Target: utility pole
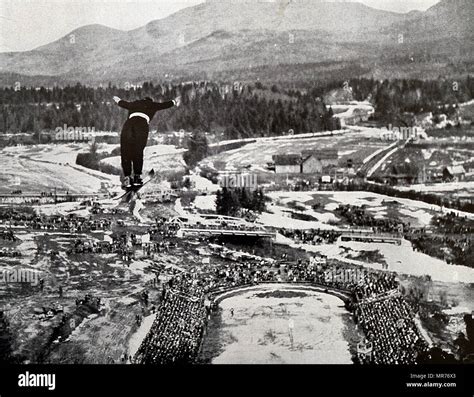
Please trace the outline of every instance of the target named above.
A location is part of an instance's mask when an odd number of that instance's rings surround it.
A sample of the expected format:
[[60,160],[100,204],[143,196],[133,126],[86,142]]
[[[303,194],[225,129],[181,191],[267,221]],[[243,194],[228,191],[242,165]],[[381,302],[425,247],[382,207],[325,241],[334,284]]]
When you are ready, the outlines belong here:
[[293,348],[293,335],[294,321],[290,318],[288,322],[289,334],[290,341],[292,350]]

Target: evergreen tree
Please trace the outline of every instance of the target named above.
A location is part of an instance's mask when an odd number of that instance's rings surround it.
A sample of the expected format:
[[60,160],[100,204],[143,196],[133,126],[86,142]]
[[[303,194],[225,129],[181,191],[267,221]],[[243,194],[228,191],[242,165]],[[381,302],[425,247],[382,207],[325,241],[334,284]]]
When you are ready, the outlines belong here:
[[183,156],[184,161],[186,162],[189,167],[193,167],[200,161],[207,156],[208,150],[208,145],[207,140],[204,134],[199,132],[195,132],[189,139],[187,143],[188,150]]

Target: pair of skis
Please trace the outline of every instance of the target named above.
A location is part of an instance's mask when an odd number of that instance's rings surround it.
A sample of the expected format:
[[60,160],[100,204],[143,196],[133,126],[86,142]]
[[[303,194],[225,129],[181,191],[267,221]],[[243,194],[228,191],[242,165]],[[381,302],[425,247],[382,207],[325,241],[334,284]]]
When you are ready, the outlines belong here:
[[133,186],[133,185],[126,189],[124,193],[113,199],[119,201],[120,199],[120,203],[129,203],[134,199],[139,198],[139,194],[140,190],[154,178],[155,174],[155,173],[154,169],[151,169],[147,174],[145,178],[144,179],[142,184],[138,186]]

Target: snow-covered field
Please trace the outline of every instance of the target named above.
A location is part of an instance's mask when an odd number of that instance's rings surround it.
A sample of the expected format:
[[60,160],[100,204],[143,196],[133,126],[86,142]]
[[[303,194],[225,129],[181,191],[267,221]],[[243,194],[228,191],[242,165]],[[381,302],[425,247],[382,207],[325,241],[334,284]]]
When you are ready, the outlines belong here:
[[[449,265],[443,260],[413,250],[410,242],[403,240],[401,246],[389,244],[375,244],[351,242],[344,242],[339,246],[348,247],[356,251],[369,251],[378,250],[382,255],[388,266],[388,271],[394,271],[401,274],[407,274],[417,276],[430,275],[432,280],[453,283],[474,283],[474,268],[470,268],[463,266],[453,265]],[[365,266],[381,269],[381,265],[372,263],[360,262]]]
[[[286,204],[290,202],[307,207],[305,203],[311,200],[316,200],[324,198],[324,202],[332,201],[324,205],[324,211],[333,211],[339,204],[366,205],[368,211],[380,215],[389,210],[396,211],[420,225],[428,226],[434,213],[440,211],[439,207],[422,202],[405,199],[399,199],[368,192],[274,192],[268,194],[274,202],[280,203],[269,207],[274,213],[263,213],[258,220],[268,226],[304,229],[332,229],[336,227],[321,218],[316,221],[306,221],[289,218],[282,210]],[[404,240],[402,245],[344,242],[328,245],[318,245],[296,244],[291,240],[278,235],[276,242],[302,248],[311,252],[317,252],[332,258],[368,267],[382,269],[382,263],[361,262],[348,258],[343,246],[349,248],[354,252],[378,250],[382,255],[390,271],[417,276],[430,275],[433,280],[448,282],[461,282],[470,283],[474,282],[474,268],[453,265],[449,265],[444,261],[413,250],[411,244]],[[474,214],[455,211],[459,214],[473,219]],[[395,201],[399,203],[395,209],[387,204]],[[315,215],[313,210],[304,212],[309,215]]]
[[406,191],[413,190],[419,192],[428,192],[439,193],[446,192],[460,194],[458,193],[469,194],[474,195],[474,181],[463,181],[461,182],[440,183],[425,185],[427,184],[419,184],[407,186],[396,186],[397,190]]
[[[15,146],[3,148],[0,152],[0,166],[2,170],[0,174],[1,189],[5,193],[9,193],[13,190],[21,190],[25,193],[33,192],[52,191],[55,187],[58,192],[83,193],[96,193],[100,190],[102,182],[112,186],[120,186],[119,176],[111,175],[76,165],[76,158],[78,153],[89,151],[89,143],[66,143],[64,144],[47,144],[28,146]],[[153,168],[158,171],[174,171],[178,172],[184,170],[184,162],[181,156],[186,149],[178,149],[170,145],[158,145],[145,148],[145,169]],[[113,156],[103,160],[106,164],[110,164],[121,170],[120,156]],[[98,152],[109,153],[119,145],[98,144]]]
[[[184,171],[185,165],[182,155],[187,149],[179,149],[171,145],[155,145],[146,147],[144,153],[144,160],[146,169],[154,168],[156,171],[164,172],[176,171],[174,172]],[[108,164],[118,169],[121,169],[121,160],[120,156],[112,156],[114,157],[109,157],[102,160],[103,163]]]
[[[265,194],[273,200],[267,204],[267,212],[262,213],[259,218],[260,222],[267,226],[282,228],[309,229],[320,229],[331,230],[341,227],[334,224],[342,220],[333,211],[341,204],[345,205],[366,206],[366,210],[379,219],[387,217],[389,212],[403,220],[409,222],[414,226],[429,227],[433,215],[441,213],[441,207],[418,201],[392,197],[369,192],[318,192],[270,192]],[[215,194],[205,196],[197,196],[195,202],[196,210],[215,210]],[[291,212],[299,213],[312,217],[316,220],[291,219]],[[316,203],[320,202],[324,204],[319,211],[312,208],[307,202]],[[474,214],[448,209],[462,215],[474,220]]]
[[[366,206],[366,210],[371,213],[377,218],[382,218],[387,216],[388,211],[409,222],[413,225],[422,227],[429,226],[433,215],[441,211],[441,207],[418,201],[392,197],[369,192],[320,192],[271,192],[266,194],[271,198],[273,203],[279,202],[285,204],[292,202],[298,205],[306,208],[305,214],[310,215],[318,219],[318,222],[297,220],[288,218],[282,218],[282,209],[277,205],[268,205],[267,208],[271,210],[273,214],[264,213],[261,218],[262,221],[270,226],[283,227],[291,227],[305,229],[313,228],[330,229],[334,228],[332,224],[338,220],[337,215],[328,216],[327,213],[331,213],[341,204],[345,205]],[[306,205],[309,201],[326,203],[324,206],[324,212],[316,212]],[[454,212],[472,219],[474,218],[474,214],[453,210]]]
[[249,166],[251,170],[258,172],[269,172],[266,168],[267,163],[272,161],[272,156],[278,154],[301,154],[302,151],[328,149],[337,149],[341,165],[345,165],[346,158],[351,158],[355,162],[359,161],[360,163],[373,152],[381,148],[388,146],[387,142],[380,140],[381,129],[354,127],[350,127],[344,134],[325,137],[302,138],[297,135],[283,139],[274,140],[268,139],[257,140],[257,142],[250,143],[240,148],[228,151],[206,158],[201,164],[213,167],[215,162],[226,162],[226,170],[235,170],[245,166]]
[[357,111],[361,111],[365,112],[369,115],[374,113],[374,107],[370,102],[366,101],[362,102],[356,101],[352,101],[349,105],[341,104],[335,104],[327,105],[327,108],[331,107],[335,113],[334,116],[343,119],[349,118],[353,116]]
[[[444,261],[413,250],[410,242],[403,240],[401,246],[391,244],[375,243],[343,242],[339,241],[335,244],[327,244],[315,245],[294,243],[291,239],[278,235],[277,242],[282,244],[327,256],[330,259],[335,259],[350,264],[381,270],[394,271],[400,274],[419,276],[429,275],[433,281],[437,281],[451,283],[474,283],[474,268],[455,265],[449,265]],[[364,261],[348,258],[348,254],[355,254],[366,251],[377,251],[382,255],[384,263],[388,265],[388,269],[384,269],[381,263],[377,263]]]
[[213,192],[214,194],[220,187],[216,184],[214,184],[208,179],[196,174],[191,174],[189,177],[194,189],[201,191]]
[[[144,317],[141,324],[138,328],[136,332],[132,335],[129,341],[128,351],[128,355],[134,356],[138,350],[141,344],[150,330],[156,317],[156,314],[151,314],[145,317]],[[132,302],[134,300],[131,298]]]
[[[265,212],[260,215],[259,222],[267,226],[282,228],[334,230],[343,227],[348,227],[343,223],[334,225],[339,219],[333,212],[339,204],[348,204],[360,206],[365,205],[368,211],[381,218],[386,216],[387,211],[397,212],[401,218],[411,220],[413,225],[429,226],[433,214],[441,211],[439,207],[422,202],[405,199],[400,199],[368,192],[273,192],[266,194],[272,199],[272,203],[267,204],[267,209],[271,212]],[[324,244],[320,245],[298,244],[287,238],[277,234],[277,243],[303,248],[310,252],[316,252],[341,261],[382,270],[382,263],[374,263],[354,260],[347,255],[365,251],[379,251],[383,258],[383,262],[389,266],[388,270],[404,274],[417,276],[430,275],[433,280],[445,282],[459,282],[470,283],[474,282],[474,268],[453,265],[449,265],[444,261],[413,250],[410,242],[403,240],[401,245],[347,242],[339,242],[330,245]],[[199,209],[214,209],[215,195],[197,197],[195,205]],[[298,212],[314,217],[318,220],[308,220],[292,219],[289,211]],[[306,203],[318,201],[318,197],[323,204],[320,212],[314,210]],[[455,211],[472,219],[474,214]],[[343,248],[350,248],[349,252]],[[394,206],[394,202],[399,203]]]
[[[89,145],[88,143],[66,143],[64,144],[44,144],[29,146],[13,146],[5,147],[2,151],[3,153],[10,154],[14,156],[25,156],[30,159],[49,161],[60,164],[75,164],[77,155],[79,153],[88,151]],[[105,148],[104,148],[98,151],[105,151]]]
[[206,196],[196,196],[194,203],[196,209],[201,210],[209,210],[214,211],[215,209],[215,202],[216,196],[214,195],[208,195]]
[[99,191],[102,181],[111,185],[119,185],[119,178],[86,168],[75,164],[78,153],[87,150],[88,144],[65,144],[24,146],[6,147],[0,151],[0,166],[2,170],[0,174],[1,188],[3,192],[9,193],[13,190],[21,190],[25,192],[33,192],[50,191],[55,188],[59,191],[68,191],[72,193],[95,193]]
[[[266,206],[270,212],[263,212],[258,220],[267,226],[282,228],[313,229],[337,229],[331,224],[340,220],[330,211],[321,213],[315,211],[308,205],[304,203],[313,199],[312,195],[303,193],[296,199],[291,194],[287,197],[285,194],[273,193],[268,194],[272,199],[272,203]],[[291,218],[291,212],[303,214],[314,218],[317,220],[309,221]],[[291,202],[297,204],[299,209],[294,209],[287,206]]]

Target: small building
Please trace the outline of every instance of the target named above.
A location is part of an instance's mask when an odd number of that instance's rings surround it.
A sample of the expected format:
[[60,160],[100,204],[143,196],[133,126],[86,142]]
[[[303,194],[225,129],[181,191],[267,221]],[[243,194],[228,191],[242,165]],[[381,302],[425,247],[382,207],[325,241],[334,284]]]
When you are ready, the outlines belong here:
[[433,123],[433,116],[432,112],[426,112],[422,113],[416,114],[414,116],[414,121],[415,125],[423,127],[430,127]]
[[305,174],[317,173],[321,173],[328,168],[337,166],[338,162],[338,154],[337,150],[333,149],[326,149],[328,150],[312,151],[303,151],[302,153],[301,172]]
[[462,181],[466,178],[465,177],[466,172],[463,166],[459,165],[457,166],[449,166],[444,168],[443,171],[443,180],[446,181],[451,181],[455,182]]
[[321,178],[321,183],[324,184],[328,184],[332,183],[332,179],[330,175],[323,175]]
[[465,169],[467,174],[474,174],[474,161],[469,161],[471,162],[464,163],[463,166]]
[[419,179],[419,183],[433,183],[442,182],[443,178],[443,167],[434,165],[424,166],[420,173]]
[[285,155],[273,155],[273,159],[275,166],[275,173],[280,174],[295,174],[301,172],[301,156],[297,154],[289,154]]

